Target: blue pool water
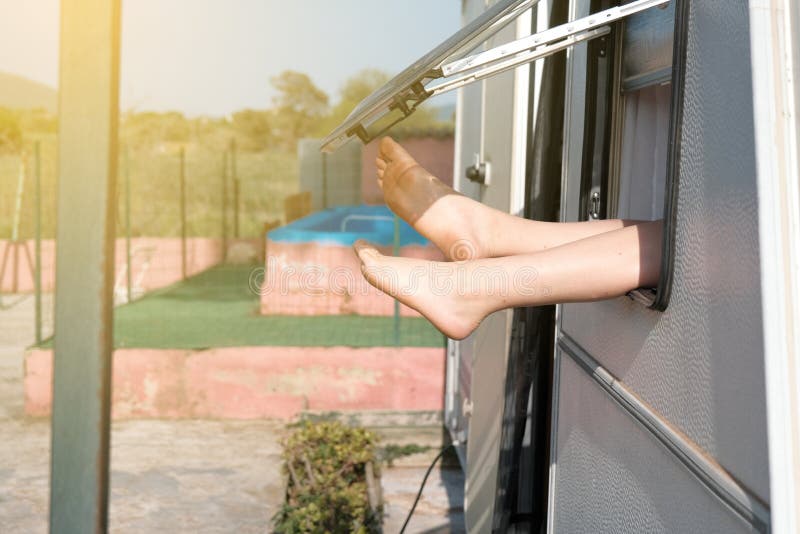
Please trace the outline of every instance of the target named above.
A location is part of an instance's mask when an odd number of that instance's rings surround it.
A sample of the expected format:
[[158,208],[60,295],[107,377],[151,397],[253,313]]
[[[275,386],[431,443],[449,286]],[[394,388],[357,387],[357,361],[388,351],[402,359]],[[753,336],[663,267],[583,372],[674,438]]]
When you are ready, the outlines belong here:
[[[377,245],[388,246],[393,245],[394,233],[394,214],[385,206],[362,206],[345,206],[332,208],[313,214],[271,231],[266,235],[274,242],[305,243],[313,243],[350,246],[358,239],[364,239]],[[428,241],[404,221],[400,220],[400,246],[412,244],[426,245]]]

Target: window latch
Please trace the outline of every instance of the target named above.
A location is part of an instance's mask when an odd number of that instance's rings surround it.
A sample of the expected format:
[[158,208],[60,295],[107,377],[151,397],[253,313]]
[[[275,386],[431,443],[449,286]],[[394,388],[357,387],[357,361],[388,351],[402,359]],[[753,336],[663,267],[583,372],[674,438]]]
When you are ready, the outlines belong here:
[[475,154],[475,160],[474,164],[466,169],[466,178],[473,182],[488,186],[491,182],[491,164],[488,162],[482,162],[479,154]]
[[588,214],[590,219],[595,220],[600,219],[601,205],[601,196],[599,191],[595,190],[591,194],[589,204]]

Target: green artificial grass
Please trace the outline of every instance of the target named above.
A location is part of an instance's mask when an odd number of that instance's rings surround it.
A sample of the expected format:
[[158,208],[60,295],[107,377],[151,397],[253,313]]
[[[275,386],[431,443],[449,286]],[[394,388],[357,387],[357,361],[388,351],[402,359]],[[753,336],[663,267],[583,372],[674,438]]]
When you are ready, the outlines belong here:
[[[394,345],[394,318],[351,315],[329,316],[263,316],[259,314],[259,297],[247,288],[249,276],[257,266],[218,266],[167,288],[155,291],[129,304],[115,308],[114,342],[116,348],[202,349],[214,347],[255,346],[296,346],[321,347],[339,346],[366,347]],[[400,321],[400,346],[425,347],[443,347],[445,338],[426,319],[402,317]],[[43,345],[51,346],[49,340]]]

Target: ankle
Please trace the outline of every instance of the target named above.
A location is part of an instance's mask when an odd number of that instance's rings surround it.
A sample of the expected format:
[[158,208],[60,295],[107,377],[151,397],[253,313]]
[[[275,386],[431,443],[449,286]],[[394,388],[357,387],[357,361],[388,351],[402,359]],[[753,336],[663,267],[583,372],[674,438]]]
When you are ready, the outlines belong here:
[[468,197],[460,195],[453,198],[451,209],[457,222],[453,228],[454,236],[447,251],[447,257],[452,261],[462,261],[488,258],[492,257],[491,236],[491,228],[483,213],[483,206]]

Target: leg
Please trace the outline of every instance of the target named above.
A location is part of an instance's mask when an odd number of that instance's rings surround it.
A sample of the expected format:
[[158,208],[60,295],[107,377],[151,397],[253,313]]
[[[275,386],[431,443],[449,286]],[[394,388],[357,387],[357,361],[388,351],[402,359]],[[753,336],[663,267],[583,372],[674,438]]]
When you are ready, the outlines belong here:
[[506,256],[536,252],[635,224],[637,221],[613,220],[567,223],[551,223],[535,221],[513,216],[482,204],[459,194],[426,171],[398,144],[388,137],[380,142],[380,153],[376,161],[379,184],[383,191],[386,203],[392,210],[440,248],[450,260],[462,260]]
[[660,270],[662,221],[656,221],[619,229],[536,253],[463,262],[430,262],[422,260],[383,256],[377,250],[362,242],[356,244],[356,252],[362,262],[362,272],[369,283],[417,310],[449,337],[459,340],[469,335],[488,314],[503,309],[524,306],[535,306],[557,303],[600,300],[620,296],[635,288],[657,285]]

